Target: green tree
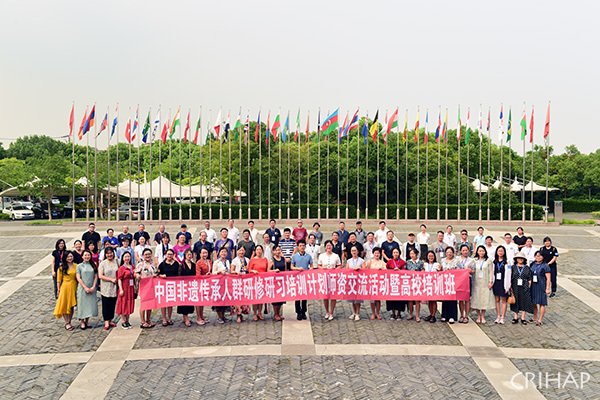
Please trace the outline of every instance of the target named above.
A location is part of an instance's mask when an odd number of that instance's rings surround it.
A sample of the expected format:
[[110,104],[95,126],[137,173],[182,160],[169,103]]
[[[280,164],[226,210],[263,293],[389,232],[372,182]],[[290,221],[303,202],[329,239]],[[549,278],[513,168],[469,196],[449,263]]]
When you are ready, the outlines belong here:
[[51,200],[54,195],[60,195],[69,193],[71,186],[70,178],[71,168],[71,163],[59,154],[54,155],[50,155],[28,160],[31,167],[32,172],[38,179],[33,181],[31,186],[27,185],[22,187],[23,192],[39,197],[43,197],[47,199],[47,203],[50,221],[53,218],[50,211],[51,207]]

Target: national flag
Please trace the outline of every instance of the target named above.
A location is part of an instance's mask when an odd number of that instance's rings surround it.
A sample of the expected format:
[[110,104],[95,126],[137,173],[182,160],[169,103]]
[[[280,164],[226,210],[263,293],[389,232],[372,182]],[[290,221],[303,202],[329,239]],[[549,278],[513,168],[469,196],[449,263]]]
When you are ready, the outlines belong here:
[[299,109],[297,114],[296,123],[295,133],[294,138],[294,140],[297,144],[298,140],[298,135],[300,128],[300,109]]
[[247,147],[248,143],[249,127],[249,114],[247,114],[247,118],[244,127],[244,143]]
[[446,144],[447,134],[447,119],[448,111],[446,108],[446,111],[444,123],[442,129],[443,143]]
[[[385,132],[384,139],[384,143],[388,144],[387,143],[387,138],[392,129],[397,127],[398,125],[398,113],[399,109],[397,108],[393,113],[387,122],[387,126]],[[386,117],[387,119],[387,114]]]
[[317,141],[320,142],[320,133],[321,129],[320,116],[320,109],[319,107],[318,113],[317,130]]
[[190,128],[190,110],[188,110],[188,114],[187,119],[186,126],[184,130],[184,144],[188,143],[187,142],[187,135]]
[[486,131],[489,138],[490,133],[491,121],[491,111],[492,110],[488,109],[488,115]]
[[157,132],[160,128],[160,106],[156,114],[155,120],[153,124],[152,135],[151,141],[152,143],[155,139],[156,134]]
[[534,118],[534,108],[532,105],[532,110],[530,122],[530,143],[533,143],[533,136]]
[[436,129],[436,131],[435,138],[437,143],[439,143],[440,136],[441,130],[441,110],[438,115],[438,125]]
[[307,117],[306,129],[305,138],[305,145],[308,141],[309,135],[309,114],[308,112]]
[[549,135],[550,131],[550,103],[549,103],[547,112],[547,116],[544,129],[544,136],[543,134],[544,139],[547,139]]
[[289,111],[282,131],[282,137],[283,143],[286,143],[287,138],[289,134]]
[[197,145],[198,143],[198,139],[199,133],[201,129],[201,114],[200,112],[198,119],[195,132],[193,143]]
[[82,136],[86,134],[94,125],[95,121],[95,105],[94,105],[88,116],[83,128]]
[[[403,132],[403,143],[405,144],[407,140],[407,124],[408,110],[406,110],[405,117],[405,124]],[[386,142],[387,144],[387,139]]]
[[368,131],[369,133],[368,126],[368,114],[367,114],[364,121],[361,133],[364,139],[363,144],[363,145],[367,145]]
[[238,116],[235,124],[234,127],[235,132],[234,137],[234,142],[237,143],[240,130],[241,126],[242,128],[241,119],[241,109],[240,112],[239,111]]
[[280,116],[278,113],[273,124],[271,128],[271,132],[273,137],[273,141],[276,142],[278,138],[278,131],[281,126],[280,123]]
[[172,139],[173,135],[174,135],[176,126],[180,126],[180,108],[178,108],[177,112],[173,120],[172,124],[170,128],[170,132],[169,139],[173,140]]
[[269,142],[270,128],[270,110],[268,113],[266,128],[266,137],[265,144],[267,147]]
[[132,142],[131,131],[131,120],[129,117],[128,120],[126,127],[125,134],[125,139],[126,139],[128,143],[130,143]]
[[150,129],[150,111],[148,111],[147,120],[146,118],[142,132],[142,140],[145,145],[148,141],[148,136]]
[[230,112],[228,112],[228,115],[227,120],[225,124],[223,138],[223,142],[221,143],[225,143],[228,139],[228,135],[230,128]]
[[106,129],[107,129],[108,125],[108,113],[106,113],[104,118],[101,123],[99,132],[98,133],[96,137],[99,137],[102,132]]
[[523,111],[522,118],[520,122],[521,130],[521,140],[524,141],[526,137],[527,133],[526,111],[525,106],[524,105]]
[[507,137],[506,141],[507,143],[511,140],[512,130],[511,111],[510,107],[509,109],[509,114],[507,128]]
[[116,114],[114,119],[113,120],[112,126],[111,133],[109,140],[111,139],[115,132],[115,129],[118,123],[118,105],[117,105],[115,113]]
[[161,138],[163,145],[165,145],[169,130],[169,126],[170,114],[169,116],[165,121],[161,134]]
[[213,128],[216,135],[216,139],[219,140],[221,125],[222,122],[221,117],[221,111],[220,109],[216,119],[215,124]]
[[347,130],[350,131],[354,129],[358,129],[359,125],[359,119],[358,114],[359,110],[357,109],[348,126]]
[[255,132],[255,142],[258,143],[259,139],[260,121],[260,110],[259,110]]
[[504,132],[503,119],[503,107],[501,104],[501,108],[499,120],[499,141],[503,141]]
[[466,123],[465,143],[468,145],[471,132],[470,125],[470,108],[468,108],[467,122]]
[[339,127],[338,117],[338,113],[339,109],[336,109],[333,113],[326,118],[321,125],[322,134],[327,137],[329,134]]
[[139,105],[137,109],[133,126],[132,133],[131,141],[133,142],[135,140],[136,136],[136,131],[138,127],[138,119]]
[[458,120],[457,137],[457,141],[460,142],[461,136],[461,129],[462,123],[461,125],[460,109],[460,105],[458,108]]
[[428,109],[426,112],[426,117],[425,132],[424,143],[427,144],[428,142]]
[[74,119],[74,103],[72,106],[72,109],[70,113],[69,122],[69,138],[72,136]]
[[418,107],[417,116],[417,117],[415,125],[415,129],[414,143],[418,143],[419,129],[420,120],[419,122],[420,111]]
[[481,106],[480,104],[479,114],[479,118],[478,123],[479,121],[478,128],[478,134],[481,141],[482,136],[483,128],[482,110]]
[[78,134],[79,140],[81,140],[83,136],[83,129],[85,124],[87,120],[87,107],[84,116],[82,120]]
[[339,131],[338,136],[338,142],[340,145],[341,141],[341,138],[345,136],[347,136],[347,129],[348,115],[348,111],[347,113],[342,126]]
[[373,140],[373,142],[376,142],[377,137],[378,133],[378,110],[377,110],[373,123],[369,131],[370,134]]

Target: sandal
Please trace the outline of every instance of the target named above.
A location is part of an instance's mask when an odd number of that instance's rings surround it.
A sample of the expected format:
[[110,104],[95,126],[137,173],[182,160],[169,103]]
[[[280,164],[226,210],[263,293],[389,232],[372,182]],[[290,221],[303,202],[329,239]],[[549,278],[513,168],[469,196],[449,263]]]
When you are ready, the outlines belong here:
[[512,324],[517,324],[519,320],[515,318],[513,319],[512,320]]
[[411,316],[406,319],[407,321],[412,320],[413,320],[413,316]]
[[74,329],[74,327],[70,324],[66,324],[65,327],[66,330],[69,331],[73,331]]
[[255,321],[258,321],[258,316],[255,314],[253,317],[254,322]]
[[540,326],[544,325],[544,323],[539,321],[536,321],[536,326]]
[[382,318],[379,314],[375,317],[379,320],[383,319]]
[[463,324],[467,324],[469,322],[469,318],[464,318],[463,320]]
[[186,327],[191,327],[192,326],[191,322],[187,322],[186,324],[185,322]]
[[168,326],[168,322],[167,321],[163,321],[162,324],[163,328],[164,327]]
[[174,324],[170,319],[168,322],[167,320],[167,324],[171,326],[171,325],[175,325]]
[[521,321],[522,325],[527,325],[527,321],[523,319]]
[[421,322],[421,319],[417,317],[415,320],[418,324],[419,323]]
[[265,318],[261,315],[263,314],[258,314],[257,316],[259,320],[263,321],[264,319]]
[[375,320],[376,318],[377,317],[373,314],[370,318],[371,320]]
[[156,326],[155,324],[151,323],[149,325],[148,323],[148,328],[152,328]]

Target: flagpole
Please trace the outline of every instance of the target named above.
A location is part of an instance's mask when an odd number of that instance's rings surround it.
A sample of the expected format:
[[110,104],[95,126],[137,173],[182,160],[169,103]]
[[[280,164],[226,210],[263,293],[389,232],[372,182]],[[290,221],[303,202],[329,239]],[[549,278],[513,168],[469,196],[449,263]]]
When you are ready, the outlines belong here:
[[[511,132],[511,136],[509,141],[509,151],[508,155],[509,167],[508,172],[509,170],[509,182],[508,191],[509,195],[508,216],[508,221],[512,221],[512,195],[512,173],[511,169],[512,165],[512,132]],[[511,111],[509,106],[509,116],[511,115]],[[511,129],[512,131],[512,120],[511,122]]]
[[[141,190],[140,177],[140,154],[141,136],[140,125],[138,121],[138,132],[137,136],[138,140],[137,155],[137,171],[138,193],[138,224],[141,219],[141,210],[140,203],[141,199],[140,194]],[[138,112],[136,111],[136,122],[138,117]],[[138,105],[138,110],[139,112],[139,103]],[[144,214],[146,218],[146,213],[144,213]]]
[[300,151],[300,140],[299,136],[300,128],[300,118],[299,120],[300,109],[299,109],[297,118],[296,129],[296,143],[298,150],[298,206],[298,219],[302,218],[301,217],[301,183],[300,178],[301,174]]
[[[108,183],[107,206],[107,220],[111,222],[111,198],[110,200],[111,193],[110,188],[111,184],[110,165],[110,142],[111,136],[109,131],[108,133],[107,160],[107,179]],[[108,118],[109,106],[107,106],[107,124],[108,122]]]
[[118,102],[117,105],[117,116],[116,139],[117,144],[116,151],[116,211],[116,215],[115,220],[118,222],[120,218],[118,210],[119,208],[120,199],[119,192],[119,126],[118,119],[119,115],[118,106]]
[[[500,129],[501,140],[500,141],[501,162],[500,175],[500,195],[501,193],[500,200],[500,221],[504,221],[503,206],[503,186],[504,188],[503,179],[503,158],[504,153],[503,146],[503,131],[502,133],[503,127],[501,125]],[[503,109],[503,105],[501,103],[501,110]],[[501,119],[501,123],[502,124],[502,118]]]
[[[179,180],[179,220],[181,221],[183,216],[182,211],[182,205],[183,207],[182,198],[182,181],[181,177],[182,173],[182,164],[181,160],[182,156],[182,140],[181,125],[181,121],[178,126],[179,136],[179,152],[178,150],[179,166],[178,174]],[[179,118],[181,118],[181,114],[179,114]],[[180,110],[180,104],[178,110]]]
[[319,106],[318,113],[317,136],[318,158],[317,156],[318,162],[318,212],[317,219],[320,220],[321,218],[321,179],[320,156],[320,149],[321,145],[320,136],[320,108]]
[[[366,147],[365,151],[366,155],[365,170],[366,175],[365,184],[365,220],[367,220],[369,216],[368,209],[369,192],[368,190],[369,176],[369,172],[368,163],[369,155],[368,148],[369,138],[367,137],[366,142]],[[367,126],[367,136],[369,131],[368,122],[368,110],[367,110],[365,118],[363,125],[366,124]],[[357,171],[357,176],[359,175],[359,171]]]
[[[75,158],[74,154],[75,142],[75,136],[72,130],[72,128],[70,128],[70,138],[72,146],[72,200],[71,198],[72,204],[72,213],[71,211],[72,222],[75,222],[76,217],[75,200]],[[73,103],[72,109],[74,110],[74,100]]]
[[479,172],[478,176],[479,180],[479,207],[478,220],[481,221],[482,219],[482,194],[481,190],[482,180],[482,143],[483,139],[482,126],[483,122],[482,117],[482,106],[480,103],[479,116]]
[[458,104],[459,116],[457,134],[458,160],[457,177],[457,188],[458,192],[457,201],[457,220],[460,221],[461,219],[460,200],[460,186],[461,180],[460,178],[461,172],[460,168],[461,162],[460,152],[461,148],[460,142],[461,134],[460,108]]
[[[149,220],[152,221],[153,219],[153,206],[152,208],[153,198],[152,186],[153,176],[153,162],[152,143],[153,143],[156,126],[156,119],[154,126],[151,126],[152,130],[149,133],[149,152],[150,156],[149,167],[149,210],[148,209],[149,216]],[[149,110],[149,116],[151,116],[151,107]],[[160,104],[159,107],[160,110]]]
[[[169,220],[172,221],[172,186],[172,138],[170,137],[169,138]],[[170,136],[170,135],[169,130],[172,130],[173,128],[174,127],[170,126],[166,133],[169,137]],[[166,121],[170,121],[170,117],[171,111],[169,108],[169,113],[168,120]]]
[[[384,186],[387,187],[388,183],[388,163],[389,159],[388,154],[388,133],[387,131],[384,140],[384,144],[386,153],[385,154],[385,181]],[[388,218],[388,190],[385,190],[384,197],[385,210],[384,214],[386,221]],[[399,150],[397,144],[397,166],[399,162]],[[397,190],[399,181],[397,176]],[[396,220],[399,216],[398,214],[398,209],[397,211]],[[386,119],[387,117],[387,109],[386,111]]]
[[132,189],[131,180],[132,176],[131,171],[131,144],[132,140],[131,135],[132,134],[130,122],[131,118],[131,106],[129,109],[129,118],[128,122],[129,126],[128,151],[129,155],[128,160],[128,176],[129,188],[128,186],[129,192],[129,213],[128,218],[131,222],[132,217],[132,213],[131,206],[132,208],[131,193],[131,187]]
[[487,126],[488,140],[488,172],[487,177],[488,181],[487,200],[487,221],[491,220],[490,199],[490,192],[491,186],[490,182],[491,172],[491,134],[490,125],[491,107],[488,107],[488,122]]
[[530,132],[531,154],[531,191],[530,196],[531,200],[530,215],[530,220],[532,221],[534,220],[534,216],[533,201],[534,203],[533,178],[534,156],[533,132],[533,122],[534,108],[532,105],[532,116],[531,118],[532,122],[530,128]]
[[[228,198],[229,202],[228,217],[230,220],[232,217],[232,186],[231,167],[232,163],[231,162],[231,141],[229,132],[227,130],[225,140],[227,140],[228,158]],[[231,131],[230,116],[230,111],[228,111],[228,119],[227,123],[229,124],[229,128]]]
[[[346,132],[346,138],[347,142],[346,151],[346,202],[345,219],[349,219],[349,210],[348,206],[349,200],[349,145],[350,139],[349,132]],[[347,113],[349,113],[349,110],[347,110]],[[350,120],[349,123],[351,122]]]
[[286,189],[287,195],[287,219],[290,219],[291,215],[290,205],[291,201],[291,195],[290,197],[291,192],[290,169],[291,165],[290,156],[290,148],[291,140],[290,138],[289,109],[287,117],[286,122],[288,122],[286,139],[287,155],[288,174],[287,191]]
[[428,144],[429,140],[428,133],[428,108],[426,111],[427,118],[426,116],[425,134],[426,154],[426,182],[425,203],[425,220],[428,220],[429,217],[428,212],[428,205],[429,207],[428,198],[428,170],[429,172],[428,163],[429,159]]
[[[238,133],[238,139],[239,161],[239,197],[238,201],[239,207],[239,218],[241,221],[242,217],[242,204],[241,200],[242,186],[242,149],[241,144],[242,140],[241,135],[240,128],[239,125],[237,129]],[[241,107],[240,105],[239,117],[240,119],[240,124],[241,122]]]
[[357,171],[357,176],[356,197],[356,207],[357,213],[356,217],[358,221],[360,218],[360,132],[358,112],[357,113],[357,152],[356,150],[357,156],[357,165],[356,163]]
[[306,196],[307,200],[306,219],[310,218],[310,206],[309,208],[310,201],[310,196],[309,198],[310,190],[309,191],[310,186],[310,144],[308,139],[310,130],[309,129],[310,114],[310,110],[308,110],[307,115],[307,122],[306,135],[305,141],[307,152],[307,185]]
[[337,173],[338,181],[336,185],[337,193],[337,217],[336,217],[339,221],[340,217],[340,164],[340,152],[341,140],[342,128],[338,128],[338,137],[337,142],[338,140],[337,149],[337,158],[336,162],[337,166]]
[[[94,176],[95,180],[94,185],[94,222],[97,223],[98,217],[97,213],[98,205],[98,201],[97,178],[97,125],[94,121],[94,123],[94,159]],[[48,199],[49,202],[52,199]]]
[[[257,122],[258,126],[257,128],[259,133],[258,137],[259,157],[259,213],[259,220],[262,220],[262,135],[260,123],[260,117]],[[259,107],[259,117],[260,115],[261,107],[260,109]]]
[[[221,195],[220,193],[219,210],[219,219],[222,220],[223,218],[222,201],[221,201],[223,196],[222,195],[223,182],[222,177],[222,150],[223,140],[219,137],[217,139],[219,143],[219,177],[220,175],[219,181],[220,189]],[[221,130],[221,124],[222,126],[221,120],[218,121],[219,125],[219,133]],[[220,111],[218,115],[219,117],[221,114],[221,108]]]
[[[437,219],[439,222],[441,215],[440,206],[441,184],[440,186],[441,180],[441,140],[442,142],[441,134],[439,131],[437,141],[436,139],[438,150],[438,170],[437,205]],[[439,107],[439,108],[438,131],[441,124],[441,105]]]
[[[405,218],[403,219],[408,220],[408,141],[405,137]],[[405,128],[407,125],[408,109],[406,109],[405,120]],[[399,206],[397,203],[397,214],[396,218],[399,219]],[[399,125],[397,129],[398,131],[398,143],[399,141]],[[399,161],[399,148],[397,149],[398,155],[398,163]],[[397,193],[399,193],[399,187],[397,187]],[[398,184],[398,178],[397,179],[397,186]]]
[[[245,138],[245,142],[247,149],[247,182],[248,180],[246,195],[248,206],[248,219],[251,220],[250,194],[251,189],[250,186],[250,139],[249,135],[250,135],[249,115],[250,109],[247,112],[247,130]],[[241,201],[240,203],[240,209],[241,207]],[[241,192],[240,195],[241,197]]]
[[209,202],[208,208],[209,220],[212,220],[212,139],[211,126],[210,126],[212,119],[212,109],[209,109],[209,119],[207,125],[207,141],[209,145],[209,168],[208,191],[208,204]]
[[[469,168],[470,170],[470,149],[469,142],[470,141],[466,140],[467,160],[467,186],[465,187],[466,195],[466,200],[465,205],[466,207],[465,220],[469,221],[469,188],[471,184],[470,181]],[[470,126],[470,107],[468,107],[468,114],[467,125],[465,135],[466,138],[468,138]]]
[[[525,184],[526,186],[525,177],[525,162],[526,154],[525,156],[526,149],[526,145],[525,140],[526,136],[526,132],[525,130],[525,135],[524,137],[522,132],[523,155],[523,173],[522,194],[521,198],[522,208],[522,222],[525,222],[526,218],[525,213]],[[524,103],[524,113],[526,105],[524,101]],[[526,125],[526,118],[525,120],[525,127]]]
[[[201,121],[202,111],[202,106],[200,106],[198,124],[197,128],[199,136],[199,185],[200,189],[199,206],[199,220],[201,221],[203,218],[203,181],[204,183],[203,175],[203,171],[204,147],[202,141],[202,135],[201,131],[202,127]],[[198,141],[194,144],[198,145]],[[209,126],[210,124],[206,125]],[[209,205],[210,208],[210,202]]]
[[447,108],[446,111],[445,127],[444,131],[445,156],[445,168],[446,166],[445,173],[445,220],[448,220],[448,146],[447,137],[446,139],[448,129],[447,122]]
[[[88,136],[86,132],[86,196],[87,194],[86,201],[86,222],[89,222],[89,205],[90,201],[89,196],[90,198],[89,174],[89,134]],[[88,122],[89,120],[89,114],[88,116]],[[88,128],[89,130],[89,126],[88,124]]]
[[191,113],[191,107],[188,110],[188,122],[186,122],[186,129],[189,133],[189,137],[187,137],[188,145],[188,163],[189,197],[189,211],[188,218],[190,221],[193,219],[192,212],[192,190],[191,167],[191,129],[189,129],[189,117]]
[[[379,222],[380,218],[380,197],[379,193],[380,173],[380,156],[379,141],[378,126],[376,126],[375,136],[377,141],[377,178],[376,183],[377,181],[377,186],[376,195],[377,193],[376,204],[377,209],[376,212],[376,218]],[[373,122],[378,124],[378,120]],[[386,113],[387,115],[387,110]]]
[[[328,136],[330,135],[327,135],[323,137],[326,144],[327,150],[327,175],[326,196],[326,219],[329,219],[330,197],[330,191],[329,193],[330,185],[330,146],[328,140]],[[327,116],[329,116],[331,111],[327,110]]]
[[[268,207],[268,211],[267,213],[269,221],[272,215],[271,210],[271,159],[270,142],[270,138],[266,134],[266,150],[268,154],[268,184],[267,189]],[[267,133],[272,133],[270,130],[269,123],[270,109],[269,112],[267,122]]]
[[[549,115],[551,102],[549,102],[547,114],[546,124],[544,130],[545,137],[546,153],[547,153],[546,160],[546,187],[545,206],[544,215],[545,221],[543,222],[548,222],[548,215],[549,193],[549,187],[548,189],[549,181],[549,139],[550,139],[549,135]],[[546,136],[546,130],[548,131],[548,134]]]
[[[417,204],[416,211],[416,215],[417,221],[420,220],[420,133],[418,128],[416,127],[415,137],[417,140],[416,144],[417,146],[417,198],[416,200]],[[420,115],[420,110],[418,106],[418,118]]]
[[[161,137],[159,140],[159,159],[158,157],[159,168],[159,213],[158,217],[159,221],[162,221],[162,197],[163,199],[162,192],[162,130],[161,132]],[[162,110],[160,104],[159,107],[159,121],[162,121]],[[160,126],[161,124],[159,122],[159,129],[160,131]]]
[[[278,197],[279,204],[278,209],[278,219],[281,220],[282,218],[282,206],[281,208],[282,202],[282,191],[281,168],[281,132],[277,136],[278,152],[278,192],[279,196]],[[278,116],[281,115],[281,107],[279,110]],[[289,195],[288,193],[288,197],[289,199]],[[278,130],[280,127],[279,125]]]

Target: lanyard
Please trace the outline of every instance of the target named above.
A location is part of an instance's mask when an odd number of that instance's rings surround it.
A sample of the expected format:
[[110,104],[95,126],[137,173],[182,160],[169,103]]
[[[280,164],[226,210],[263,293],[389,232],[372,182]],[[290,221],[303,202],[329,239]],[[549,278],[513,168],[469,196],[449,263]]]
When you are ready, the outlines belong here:
[[392,261],[394,265],[395,269],[400,269],[400,260],[397,260],[397,263],[396,260],[392,260]]
[[245,267],[245,259],[243,258],[238,258],[240,259],[240,263],[243,270]]
[[497,264],[497,268],[498,272],[501,272],[502,268],[504,264],[504,261],[501,261],[503,262]]
[[353,261],[354,267],[355,269],[357,266],[358,259],[351,258],[353,259],[350,259]]
[[524,266],[520,268],[518,267],[520,266],[517,266],[518,274],[519,272],[519,277],[522,278],[522,273],[524,269]]
[[428,272],[432,272],[433,271],[433,267],[434,263],[429,264],[428,262],[427,265],[427,270]]
[[463,260],[461,269],[464,269],[465,267],[466,262],[468,259],[469,258]]
[[483,265],[485,262],[485,260],[482,260],[479,266],[480,271],[482,271]]
[[538,269],[541,267],[541,264],[534,264],[535,270],[534,268],[533,272],[536,276],[537,274]]

